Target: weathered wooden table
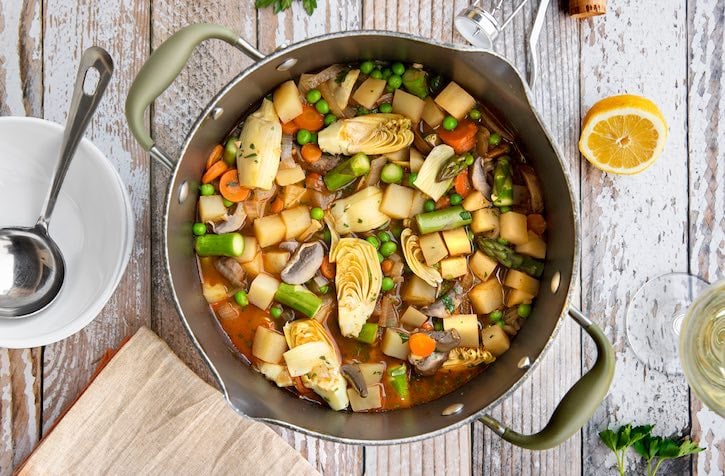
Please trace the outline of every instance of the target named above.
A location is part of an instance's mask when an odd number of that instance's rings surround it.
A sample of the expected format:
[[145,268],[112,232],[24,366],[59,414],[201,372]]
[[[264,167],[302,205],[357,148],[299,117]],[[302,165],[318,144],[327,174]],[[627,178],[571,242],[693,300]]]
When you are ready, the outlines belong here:
[[[479,422],[422,443],[387,447],[359,447],[330,443],[286,430],[278,431],[324,474],[613,474],[614,457],[598,441],[597,433],[609,424],[656,422],[659,433],[693,434],[708,450],[696,457],[663,467],[661,474],[723,474],[725,463],[725,421],[706,409],[691,395],[684,380],[647,371],[628,348],[624,332],[624,315],[628,300],[645,280],[670,271],[688,271],[711,281],[723,276],[725,261],[725,111],[724,71],[725,3],[721,0],[651,1],[623,0],[611,3],[608,15],[581,22],[571,19],[557,1],[550,7],[540,45],[541,71],[535,94],[537,105],[564,152],[581,210],[582,263],[577,302],[605,331],[617,349],[618,367],[610,395],[581,433],[553,451],[526,452],[502,442]],[[85,386],[100,355],[143,324],[152,327],[197,372],[211,382],[211,377],[183,332],[169,296],[160,244],[166,170],[150,161],[127,130],[122,109],[129,84],[153,48],[178,29],[192,22],[216,22],[233,27],[262,51],[327,32],[357,29],[399,30],[447,42],[463,42],[453,27],[453,16],[467,1],[319,0],[318,10],[309,18],[296,3],[292,11],[276,16],[269,10],[255,11],[252,0],[165,1],[157,0],[44,0],[1,0],[0,5],[0,114],[43,117],[63,123],[80,52],[96,43],[112,52],[117,74],[87,134],[114,163],[128,186],[136,217],[136,245],[125,278],[102,314],[80,334],[42,349],[0,350],[0,475],[9,474]],[[665,154],[650,170],[631,178],[604,174],[581,160],[577,148],[581,117],[599,98],[621,92],[642,93],[658,102],[669,122],[670,134]],[[248,59],[219,42],[200,46],[186,70],[150,112],[149,121],[162,148],[174,154],[193,119],[215,91],[251,63]],[[532,432],[542,426],[563,394],[592,363],[593,345],[572,322],[566,322],[541,366],[515,394],[492,412],[517,430]],[[500,38],[496,47],[523,71],[526,63],[526,39],[537,3],[531,1]]]

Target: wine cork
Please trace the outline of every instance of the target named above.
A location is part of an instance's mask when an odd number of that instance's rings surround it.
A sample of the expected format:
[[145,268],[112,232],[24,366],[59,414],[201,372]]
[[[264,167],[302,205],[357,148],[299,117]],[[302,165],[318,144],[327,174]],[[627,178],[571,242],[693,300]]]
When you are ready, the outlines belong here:
[[587,18],[592,16],[601,15],[606,13],[606,0],[569,0],[569,14],[573,17],[578,19]]

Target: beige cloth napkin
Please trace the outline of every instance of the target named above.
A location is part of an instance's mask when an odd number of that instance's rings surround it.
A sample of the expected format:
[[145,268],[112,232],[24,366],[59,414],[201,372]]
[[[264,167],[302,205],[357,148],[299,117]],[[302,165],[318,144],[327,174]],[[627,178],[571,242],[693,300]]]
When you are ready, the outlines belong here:
[[19,470],[20,475],[84,474],[183,475],[230,474],[257,475],[319,475],[306,461],[272,430],[263,424],[238,416],[226,403],[221,393],[209,386],[184,365],[165,343],[147,328],[142,328],[119,351]]

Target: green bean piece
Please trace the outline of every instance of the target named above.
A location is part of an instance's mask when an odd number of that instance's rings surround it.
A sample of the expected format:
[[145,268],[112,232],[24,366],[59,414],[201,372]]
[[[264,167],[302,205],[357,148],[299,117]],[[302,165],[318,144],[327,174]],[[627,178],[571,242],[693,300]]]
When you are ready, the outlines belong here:
[[358,341],[368,344],[372,344],[376,341],[379,327],[378,324],[370,323],[365,323],[357,337]]
[[278,288],[274,296],[276,301],[293,309],[309,317],[313,317],[317,312],[321,306],[322,302],[320,298],[302,285],[293,285],[285,283],[281,283]]
[[472,221],[471,213],[467,211],[461,206],[453,206],[448,208],[422,213],[415,216],[416,223],[421,234],[424,234],[458,228],[470,224]]
[[240,233],[233,232],[224,234],[208,234],[197,237],[195,245],[196,253],[200,256],[224,256],[233,257],[242,255],[244,248],[244,239]]

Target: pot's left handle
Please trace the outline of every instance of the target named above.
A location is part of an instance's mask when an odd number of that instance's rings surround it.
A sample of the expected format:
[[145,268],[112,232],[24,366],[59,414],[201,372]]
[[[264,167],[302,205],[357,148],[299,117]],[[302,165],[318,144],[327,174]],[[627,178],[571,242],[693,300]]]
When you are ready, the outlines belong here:
[[129,127],[134,136],[143,148],[150,152],[152,156],[168,167],[173,168],[173,161],[164,153],[154,145],[154,140],[144,126],[144,112],[155,99],[169,87],[186,64],[194,49],[202,42],[209,39],[220,39],[239,49],[252,59],[257,60],[263,59],[264,55],[233,31],[226,27],[214,24],[194,24],[181,29],[166,40],[155,50],[143,66],[130,87],[125,107],[125,113]]

